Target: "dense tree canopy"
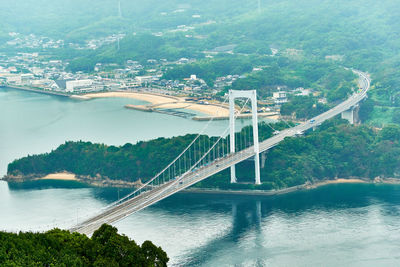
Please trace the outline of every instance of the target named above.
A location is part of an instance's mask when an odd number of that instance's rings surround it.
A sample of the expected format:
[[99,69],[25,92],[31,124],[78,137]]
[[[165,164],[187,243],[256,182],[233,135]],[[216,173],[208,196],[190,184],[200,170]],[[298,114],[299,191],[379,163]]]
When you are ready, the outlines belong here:
[[81,234],[68,232],[64,230],[56,229],[43,233],[21,232],[17,234],[11,233],[0,232],[0,265],[3,266],[127,266],[150,266],[161,267],[166,266],[169,259],[164,251],[159,247],[157,247],[149,241],[145,241],[141,246],[137,245],[134,241],[123,235],[119,235],[116,228],[109,225],[104,224],[95,232],[91,238]]
[[[195,135],[189,134],[188,135],[169,138],[160,138],[145,142],[141,141],[134,145],[128,143],[120,147],[110,146],[102,144],[93,144],[90,142],[67,142],[50,153],[30,156],[15,161],[8,166],[8,174],[13,175],[33,175],[37,177],[51,173],[66,171],[74,173],[78,175],[95,177],[99,175],[105,177],[116,180],[135,181],[139,179],[145,181],[152,177],[169,163],[194,139]],[[272,135],[272,130],[264,123],[260,125],[260,138],[264,139]],[[211,138],[204,135],[199,138],[202,143]],[[287,127],[285,124],[280,123],[274,126],[278,129]],[[202,151],[196,151],[197,155],[195,157],[200,158]],[[216,137],[211,137],[214,142]],[[227,142],[221,142],[225,145]]]
[[[377,176],[396,177],[400,175],[400,126],[390,125],[377,132],[373,128],[366,126],[351,126],[340,120],[334,120],[325,123],[316,131],[308,134],[304,137],[288,138],[269,151],[266,167],[261,171],[262,188],[278,188],[302,184],[307,181],[326,179],[355,177],[372,178]],[[119,147],[94,144],[87,142],[68,142],[50,153],[25,157],[8,164],[8,175],[43,176],[53,172],[67,171],[80,175],[99,176],[128,181],[146,180],[152,177],[176,157],[194,137],[194,134],[166,139],[162,138],[146,142],[139,142],[135,145],[129,144]],[[230,185],[228,172],[224,171],[196,185],[206,187],[235,188],[243,185]],[[241,181],[250,181],[254,176],[252,162],[248,161],[238,164],[238,173]],[[273,129],[281,130],[288,126],[283,124],[269,125],[264,123],[259,126],[260,139],[263,140],[273,135]],[[252,131],[245,127],[241,133],[246,134]],[[202,136],[202,142],[206,142],[208,136]]]
[[251,59],[243,57],[231,56],[226,56],[213,59],[208,59],[202,60],[192,64],[178,65],[174,67],[169,70],[164,74],[163,78],[171,80],[183,80],[184,78],[188,78],[192,74],[194,74],[206,81],[209,86],[212,86],[216,78],[222,76],[238,74],[239,75],[251,71],[253,65]]
[[[302,184],[308,181],[312,183],[319,180],[354,177],[372,179],[378,176],[387,177],[400,177],[400,127],[393,125],[388,126],[379,131],[367,126],[352,126],[340,120],[333,120],[323,124],[315,131],[310,133],[303,137],[287,138],[277,146],[267,153],[266,167],[261,170],[261,180],[263,184],[259,187],[247,184],[229,184],[229,172],[225,171],[197,184],[196,187],[205,187],[263,189],[283,188]],[[254,182],[254,163],[249,161],[238,164],[237,173],[239,181],[248,182]]]
[[284,103],[281,108],[281,114],[288,116],[293,116],[298,119],[311,118],[328,110],[327,106],[318,102],[316,99],[310,96],[296,96],[292,97],[288,103]]

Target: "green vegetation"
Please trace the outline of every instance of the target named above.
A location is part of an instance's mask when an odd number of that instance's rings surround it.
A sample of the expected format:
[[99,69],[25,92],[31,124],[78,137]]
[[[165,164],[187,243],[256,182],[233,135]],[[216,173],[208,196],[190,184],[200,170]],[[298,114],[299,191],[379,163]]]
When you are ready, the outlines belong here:
[[[59,1],[41,0],[39,5],[36,1],[15,0],[4,3],[0,12],[0,41],[10,38],[7,33],[13,31],[65,39],[67,43],[71,41],[80,42],[117,33],[124,33],[128,36],[121,42],[120,51],[114,43],[94,51],[88,50],[79,51],[67,48],[45,51],[56,57],[70,60],[70,70],[93,71],[93,66],[98,62],[122,64],[127,59],[143,61],[162,58],[173,60],[183,57],[199,59],[191,66],[176,66],[167,72],[165,77],[180,79],[194,73],[211,85],[217,76],[228,74],[247,74],[247,78],[236,81],[231,87],[258,89],[261,95],[268,94],[268,87],[279,85],[325,88],[328,101],[343,99],[350,91],[352,86],[347,78],[341,79],[344,73],[338,73],[340,79],[327,75],[332,69],[328,61],[337,67],[344,66],[356,68],[372,74],[373,85],[370,95],[375,107],[364,115],[365,121],[377,125],[395,122],[392,109],[386,113],[386,108],[400,108],[400,75],[398,71],[400,40],[398,31],[400,23],[397,18],[400,8],[396,2],[391,0],[378,1],[366,0],[345,1],[291,0],[261,0],[261,9],[257,11],[257,1],[233,0],[227,1],[195,0],[184,4],[178,0],[159,1],[121,0],[122,17],[118,16],[117,1],[109,0],[92,1],[84,0]],[[272,47],[277,53],[274,57],[284,60],[289,58],[298,65],[286,66],[282,64],[263,64],[267,67],[261,72],[250,73],[249,68],[256,66],[255,62],[247,63],[245,58],[270,57]],[[236,45],[233,51],[236,57],[224,54],[213,60],[204,59],[204,52],[224,45]],[[184,31],[176,31],[181,24],[192,27]],[[11,49],[6,45],[2,45],[2,52]],[[228,66],[220,68],[221,62],[229,62]]]
[[[179,1],[171,0],[161,3],[152,0],[138,6],[137,1],[122,1],[125,15],[124,19],[129,18],[125,25],[115,23],[114,32],[127,32],[129,41],[132,32],[162,32],[161,45],[153,46],[153,42],[149,42],[151,54],[144,56],[136,47],[136,42],[126,41],[126,50],[133,52],[117,51],[115,45],[99,50],[86,57],[75,59],[72,70],[92,70],[84,59],[91,61],[106,62],[111,58],[118,62],[128,59],[162,58],[175,59],[182,56],[199,59],[203,58],[202,52],[223,45],[235,44],[234,53],[256,56],[271,55],[270,47],[277,48],[278,57],[289,57],[295,59],[301,67],[289,68],[292,72],[307,70],[299,75],[285,71],[280,73],[272,66],[261,73],[255,73],[234,83],[233,88],[248,88],[261,90],[277,83],[292,86],[305,86],[318,80],[307,75],[318,75],[318,68],[307,68],[307,59],[312,58],[322,61],[327,57],[336,64],[360,69],[372,73],[373,89],[370,94],[376,107],[365,119],[374,124],[378,124],[382,107],[400,107],[400,95],[399,91],[400,75],[398,71],[400,40],[398,32],[400,25],[396,18],[400,10],[396,2],[388,0],[383,1],[361,0],[351,1],[285,0],[261,1],[261,9],[258,13],[256,2],[240,0],[230,1],[194,1],[183,6]],[[102,0],[92,17],[87,17],[83,20],[68,20],[68,25],[62,25],[68,34],[79,32],[82,38],[88,33],[99,32],[92,27],[103,27],[97,18],[116,17],[118,8],[109,1]],[[227,71],[214,71],[211,62],[205,61],[189,67],[178,66],[167,74],[171,77],[186,76],[189,71],[196,70],[210,85],[216,75],[228,73],[233,74],[239,71],[233,66]],[[337,85],[330,87],[327,83],[324,87],[331,92],[326,96],[330,102],[341,99],[348,93],[352,86],[347,83],[339,84],[332,76],[331,80]],[[179,25],[192,25],[194,29],[184,32],[169,32]],[[77,16],[87,8],[87,1],[79,1],[83,11],[79,10]],[[44,20],[40,22],[58,29],[58,24]],[[66,22],[68,11],[57,10]],[[43,10],[44,14],[52,14],[53,10]],[[322,66],[324,73],[328,72],[329,66]],[[234,65],[240,66],[242,59],[238,59]],[[205,73],[204,69],[211,64],[210,71]],[[201,18],[193,18],[192,14],[200,14]],[[239,69],[243,74],[248,71]],[[210,20],[215,23],[203,23]],[[28,23],[34,27],[36,23]],[[127,30],[129,23],[131,31]],[[393,120],[389,119],[386,124]]]
[[[331,102],[344,99],[352,92],[352,88],[357,87],[356,83],[357,77],[352,71],[346,70],[342,67],[334,63],[316,58],[305,59],[299,60],[283,56],[275,57],[255,55],[251,56],[235,55],[221,55],[211,59],[203,59],[194,63],[174,66],[165,73],[163,78],[168,79],[177,79],[182,80],[191,76],[191,74],[195,74],[206,81],[208,85],[212,85],[217,77],[236,74],[241,75],[246,74],[246,77],[237,80],[232,84],[232,88],[244,90],[257,89],[259,95],[263,97],[271,95],[276,86],[286,86],[292,90],[298,87],[311,88],[316,91],[320,91]],[[259,67],[263,67],[261,71],[252,71],[254,67]]]
[[297,87],[312,88],[317,91],[321,91],[330,101],[334,101],[345,98],[351,91],[351,87],[356,87],[355,80],[358,78],[350,70],[346,70],[334,63],[316,58],[298,60],[288,57],[275,57],[263,62],[268,65],[262,71],[254,72],[249,75],[244,79],[239,79],[232,85],[233,89],[252,89],[257,88],[260,95],[271,95],[272,86],[283,85],[293,89]]
[[[121,40],[119,50],[116,44],[110,46],[106,46],[94,51],[85,50],[82,55],[78,55],[72,59],[68,68],[70,71],[81,71],[92,72],[96,63],[113,63],[122,64],[129,59],[135,59],[145,65],[148,59],[161,59],[176,60],[183,57],[190,57],[188,51],[182,48],[172,46],[165,39],[145,33],[144,34],[130,35]],[[57,51],[56,54],[59,55],[60,51]],[[62,54],[64,57],[65,53]]]
[[[93,144],[90,142],[67,142],[50,153],[30,156],[15,161],[8,166],[8,175],[19,175],[39,177],[56,172],[66,171],[74,173],[78,175],[95,177],[99,175],[103,177],[107,177],[114,180],[135,181],[139,179],[145,181],[152,177],[179,155],[194,138],[193,133],[188,135],[171,138],[160,138],[145,142],[141,141],[134,145],[128,143],[121,147],[109,146],[102,144]],[[260,124],[260,138],[265,139],[273,135],[272,130],[267,124]],[[273,126],[278,130],[288,126],[280,123]],[[204,135],[200,137],[200,142],[204,143],[209,137]],[[197,151],[195,157],[199,158],[201,155],[201,151]],[[216,137],[210,137],[212,142],[216,141]]]
[[[229,185],[229,172],[219,174],[214,178],[207,179],[195,186],[204,187],[264,189],[283,188],[303,184],[308,181],[312,183],[319,180],[355,177],[369,179],[373,179],[378,176],[385,177],[400,177],[400,126],[390,125],[377,132],[369,126],[355,126],[349,125],[340,120],[335,120],[323,124],[318,130],[303,137],[287,138],[276,147],[268,152],[266,166],[261,172],[262,185],[258,187],[251,184],[245,184]],[[254,182],[254,162],[244,162],[238,165],[237,170],[239,181],[248,182]]]
[[[16,0],[12,2],[5,2],[0,11],[0,28],[7,32],[15,31],[27,34],[32,33],[57,38],[64,38],[68,41],[83,41],[96,37],[102,37],[106,34],[122,32],[145,31],[151,30],[158,31],[175,28],[179,25],[187,25],[201,23],[217,17],[221,20],[230,16],[234,13],[238,14],[248,11],[252,6],[240,0],[223,0],[216,2],[207,2],[195,0],[188,4],[184,4],[179,0],[170,0],[161,2],[156,0],[121,0],[122,19],[118,13],[118,1],[112,0],[99,0],[95,2],[88,0],[71,0],[67,1],[53,0],[43,0],[39,2],[31,0]],[[192,18],[193,14],[200,14],[202,18]],[[232,9],[226,9],[228,5],[236,6]]]
[[[378,132],[367,126],[349,126],[340,119],[324,123],[320,129],[303,137],[287,138],[277,146],[269,151],[266,167],[261,171],[262,186],[256,188],[263,189],[282,188],[322,179],[332,179],[338,177],[360,177],[372,179],[377,176],[396,177],[400,175],[400,127],[392,125],[386,127]],[[26,157],[15,161],[8,166],[8,175],[40,176],[51,173],[62,171],[67,171],[81,175],[88,175],[94,177],[98,175],[112,179],[119,179],[127,181],[148,180],[175,158],[194,137],[194,135],[187,135],[168,139],[162,138],[146,142],[140,142],[135,145],[127,144],[121,147],[108,146],[86,142],[68,142],[50,153]],[[238,188],[254,188],[254,185],[229,185],[229,176],[226,170],[198,184],[201,187]],[[238,165],[238,174],[242,182],[250,181],[254,178],[252,162],[244,162]],[[260,124],[260,139],[263,140],[273,135],[273,129],[266,124]],[[282,124],[273,125],[274,129],[281,130],[286,127]],[[250,132],[248,128],[243,128],[242,134]],[[207,141],[208,136],[202,136],[202,142]]]
[[102,144],[93,144],[89,142],[67,142],[48,154],[36,155],[30,156],[10,164],[8,168],[8,173],[14,175],[22,174],[27,175],[33,174],[40,175],[61,171],[65,170],[80,175],[88,175],[94,177],[98,175],[116,180],[120,179],[128,181],[135,181],[139,179],[145,180],[150,178],[184,149],[194,137],[194,135],[188,135],[171,139],[161,138],[147,142],[139,142],[135,145],[127,144],[121,147],[109,146]]
[[289,103],[284,103],[281,108],[281,114],[287,116],[292,116],[298,119],[300,118],[304,118],[308,119],[316,116],[328,110],[327,106],[318,102],[315,98],[308,96],[296,96],[289,98]]
[[146,241],[140,246],[126,236],[117,234],[117,228],[104,224],[89,238],[83,234],[73,233],[64,230],[56,229],[43,233],[20,232],[19,234],[0,232],[0,265],[3,266],[141,266],[167,266],[168,258],[166,254],[160,247],[156,247],[152,242]]
[[188,78],[192,74],[196,74],[198,78],[202,78],[210,87],[214,84],[216,78],[222,76],[246,73],[251,71],[254,65],[253,58],[244,57],[236,56],[224,56],[211,59],[204,59],[197,62],[191,64],[179,65],[173,67],[166,72],[163,77],[164,79],[173,80],[183,80],[184,78]]

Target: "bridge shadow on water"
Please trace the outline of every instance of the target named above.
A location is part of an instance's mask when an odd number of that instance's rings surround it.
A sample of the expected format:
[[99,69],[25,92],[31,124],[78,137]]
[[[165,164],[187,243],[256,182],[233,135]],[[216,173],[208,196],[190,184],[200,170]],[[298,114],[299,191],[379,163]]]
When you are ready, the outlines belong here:
[[[148,208],[154,210],[161,210],[172,215],[190,210],[193,214],[208,211],[220,213],[225,213],[232,210],[233,205],[237,206],[233,221],[238,220],[247,213],[252,212],[251,217],[258,216],[259,210],[261,209],[262,218],[267,216],[271,213],[277,211],[289,214],[294,214],[317,208],[329,211],[334,211],[339,209],[363,207],[375,202],[395,204],[400,206],[400,185],[370,184],[333,184],[315,189],[274,196],[255,196],[247,195],[190,193],[182,192],[169,197]],[[62,189],[79,189],[83,188],[90,189],[90,193],[96,199],[102,201],[106,205],[130,193],[133,189],[121,188],[105,188],[93,187],[74,181],[48,180],[39,180],[20,183],[7,183],[10,191],[31,190]],[[256,207],[256,203],[260,203],[261,208]],[[249,221],[255,223],[258,221],[252,219]]]
[[171,197],[151,207],[155,210],[159,209],[165,212],[178,215],[190,210],[192,214],[201,213],[205,211],[210,211],[217,213],[231,214],[232,218],[231,225],[228,230],[201,246],[196,248],[190,252],[182,266],[196,266],[204,264],[209,258],[217,258],[222,252],[238,243],[251,232],[257,233],[254,243],[255,247],[262,247],[267,236],[262,237],[262,227],[268,224],[268,219],[276,214],[290,219],[316,210],[328,213],[338,213],[343,211],[365,207],[370,205],[379,204],[382,208],[381,213],[395,213],[400,216],[400,209],[394,209],[393,205],[400,205],[400,186],[359,184],[339,184],[322,187],[314,190],[297,192],[285,195],[275,196],[253,196],[213,194],[196,194],[182,193]]
[[[161,213],[178,218],[189,214],[192,217],[206,218],[206,220],[213,220],[213,216],[220,216],[228,219],[225,230],[208,240],[204,243],[185,252],[183,266],[198,266],[218,257],[221,253],[225,253],[230,248],[237,249],[236,245],[250,236],[256,237],[250,241],[257,248],[262,248],[268,239],[265,229],[269,227],[270,220],[277,216],[284,219],[288,223],[296,223],[296,218],[316,211],[328,214],[341,213],[351,211],[364,213],[366,209],[358,209],[369,206],[379,205],[379,213],[400,216],[400,203],[400,185],[347,184],[335,184],[306,191],[301,191],[283,195],[273,196],[254,196],[221,194],[179,193],[167,198],[152,206],[148,207],[148,211],[155,214]],[[81,185],[71,182],[42,181],[39,183],[9,184],[9,189],[13,191],[54,188],[70,188],[80,190]],[[131,189],[101,188],[89,188],[88,193],[106,205],[129,193]],[[136,216],[141,216],[139,212]]]
[[[148,208],[156,210],[160,209],[167,213],[174,214],[187,211],[189,208],[193,213],[205,211],[210,211],[218,213],[226,212],[233,205],[237,205],[237,215],[240,216],[242,210],[250,212],[255,209],[255,203],[261,202],[262,218],[270,212],[278,211],[290,214],[301,212],[316,208],[331,211],[338,209],[363,207],[369,205],[375,201],[400,205],[400,185],[375,184],[333,184],[315,189],[274,196],[262,196],[223,194],[216,193],[212,194],[182,192],[169,197]],[[90,193],[96,199],[102,201],[105,205],[117,200],[130,193],[133,189],[121,188],[105,188],[93,187],[74,181],[50,180],[40,180],[20,183],[7,183],[10,191],[31,190],[62,189],[79,189],[83,188],[90,189]]]

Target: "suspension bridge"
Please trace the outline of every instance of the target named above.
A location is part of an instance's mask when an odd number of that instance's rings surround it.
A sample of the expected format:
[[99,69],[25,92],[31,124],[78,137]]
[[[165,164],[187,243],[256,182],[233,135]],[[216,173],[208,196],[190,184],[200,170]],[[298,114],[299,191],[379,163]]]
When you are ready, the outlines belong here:
[[[307,130],[314,129],[325,121],[340,114],[352,124],[356,121],[358,105],[367,96],[367,92],[370,86],[370,80],[367,75],[359,71],[353,70],[360,78],[359,83],[360,89],[343,102],[331,109],[299,125],[280,131],[274,131],[274,136],[259,143],[258,134],[256,91],[229,91],[229,97],[230,117],[228,126],[220,137],[209,138],[201,134],[197,135],[194,139],[175,159],[156,175],[131,193],[101,210],[98,214],[79,223],[69,230],[90,235],[104,223],[111,224],[118,222],[126,217],[211,176],[227,168],[231,168],[231,182],[236,183],[235,165],[247,159],[254,158],[255,166],[255,184],[261,184],[260,175],[260,162],[259,155],[277,145],[285,138],[303,134]],[[251,101],[252,119],[252,127],[247,127],[243,135],[235,134],[235,119],[239,112],[235,112],[235,98],[242,98],[247,99],[242,109]]]

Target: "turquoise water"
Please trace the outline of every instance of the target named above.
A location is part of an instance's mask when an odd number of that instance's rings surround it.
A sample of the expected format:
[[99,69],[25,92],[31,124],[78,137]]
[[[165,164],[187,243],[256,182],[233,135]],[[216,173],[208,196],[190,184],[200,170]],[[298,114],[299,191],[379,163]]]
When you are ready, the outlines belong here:
[[[400,187],[387,185],[359,185],[344,184],[327,186],[314,190],[273,197],[194,194],[177,194],[127,218],[116,225],[120,231],[140,243],[148,239],[166,250],[171,259],[170,266],[400,266]],[[170,136],[199,131],[205,123],[154,113],[146,113],[123,109],[122,105],[138,101],[119,99],[104,99],[82,102],[62,98],[11,90],[0,90],[0,175],[5,173],[7,163],[17,157],[49,151],[67,140],[87,140],[115,145],[162,136]],[[42,231],[56,227],[67,228],[127,193],[125,190],[83,187],[75,182],[42,181],[38,183],[14,184],[0,183],[0,229],[10,231],[28,230]],[[215,122],[209,133],[216,133],[225,128],[227,122]]]
[[[384,185],[343,184],[326,186],[312,191],[300,192],[273,197],[193,194],[177,194],[155,205],[130,216],[116,225],[120,231],[140,243],[149,239],[166,250],[171,259],[171,266],[400,266],[400,187]],[[4,182],[0,182],[0,208],[1,212],[0,229],[11,231],[24,230],[46,230],[55,226],[66,228],[121,196],[126,192],[115,189],[85,188],[56,188],[36,187],[16,188],[10,187]]]

